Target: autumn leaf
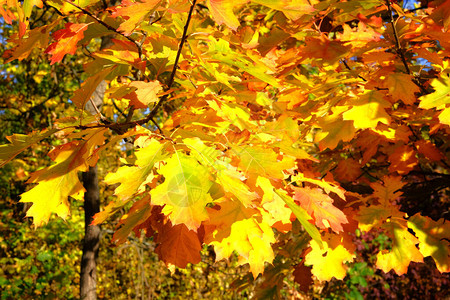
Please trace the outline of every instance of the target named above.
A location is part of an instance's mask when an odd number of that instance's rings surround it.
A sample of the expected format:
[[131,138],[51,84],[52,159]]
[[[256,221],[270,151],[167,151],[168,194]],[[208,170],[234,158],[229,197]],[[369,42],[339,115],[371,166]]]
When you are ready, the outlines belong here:
[[115,8],[115,10],[111,16],[114,17],[123,16],[126,21],[122,22],[118,29],[120,31],[129,36],[133,30],[142,22],[143,22],[146,16],[154,11],[159,5],[163,1],[159,0],[144,0],[140,2],[123,1],[120,8]]
[[22,60],[29,56],[33,49],[37,49],[42,47],[46,47],[49,41],[49,36],[50,32],[57,23],[56,21],[54,22],[42,27],[37,27],[29,31],[28,32],[27,37],[21,38],[20,43],[18,38],[17,44],[14,48],[6,50],[3,56],[6,59],[5,64],[15,59]]
[[134,81],[128,85],[137,89],[133,92],[136,96],[135,100],[130,101],[130,105],[132,105],[136,108],[145,108],[151,103],[158,102],[159,99],[157,95],[162,89],[162,87],[159,81],[146,82],[142,81]]
[[322,229],[330,228],[336,232],[343,231],[342,224],[349,223],[344,213],[333,205],[333,199],[326,195],[319,189],[312,189],[308,187],[303,188],[294,188],[295,194],[293,199],[299,201],[301,206],[307,211],[307,213],[313,217],[317,226]]
[[208,8],[213,18],[219,25],[224,24],[236,31],[240,24],[238,20],[233,11],[236,6],[246,3],[249,0],[239,0],[235,1],[225,0],[208,0],[207,3]]
[[319,246],[316,241],[312,240],[310,244],[312,250],[305,257],[305,265],[312,265],[312,274],[317,277],[318,280],[323,281],[328,281],[334,278],[341,280],[346,276],[346,262],[352,262],[356,255],[343,246],[342,241],[342,237],[335,235],[325,234],[323,241],[323,247]]
[[342,119],[342,108],[332,108],[333,113],[332,115],[328,115],[318,120],[318,125],[322,131],[317,134],[315,138],[318,143],[321,150],[328,148],[332,149],[336,148],[340,141],[345,142],[350,141],[355,136],[356,130],[354,126],[352,121],[346,121]]
[[398,275],[402,275],[407,272],[410,262],[423,262],[423,256],[416,247],[419,242],[420,241],[409,232],[407,227],[402,225],[397,222],[387,222],[382,226],[387,232],[388,236],[392,238],[392,250],[382,250],[377,255],[377,259],[376,266],[386,273],[393,269]]
[[383,95],[377,91],[370,91],[360,95],[359,99],[355,100],[352,104],[354,106],[347,111],[343,113],[343,120],[353,120],[354,127],[358,129],[373,128],[377,126],[379,122],[386,124],[389,124],[390,118],[385,109],[386,108],[390,107],[390,103],[383,99]]
[[128,236],[135,227],[141,224],[149,218],[151,214],[152,210],[150,203],[150,199],[149,195],[147,195],[141,199],[136,201],[130,209],[127,214],[123,215],[120,220],[117,227],[119,228],[114,234],[112,238],[112,242],[116,242],[116,244],[121,244],[125,242]]
[[257,186],[261,188],[264,193],[261,202],[262,207],[269,213],[269,219],[265,221],[271,226],[275,227],[274,224],[278,222],[281,224],[291,224],[290,218],[293,211],[287,206],[285,202],[274,190],[274,188],[269,179],[262,177],[258,177],[257,182]]
[[438,270],[443,273],[450,271],[450,245],[449,241],[450,237],[450,222],[446,221],[442,219],[435,221],[428,217],[417,214],[408,219],[408,227],[413,230],[419,241],[419,251],[424,257],[431,256],[435,260]]
[[256,3],[278,10],[282,11],[286,16],[294,20],[296,20],[306,13],[310,13],[315,10],[309,1],[305,0],[252,0],[252,2]]
[[295,163],[294,160],[287,157],[280,161],[278,160],[278,156],[272,149],[253,146],[254,147],[245,147],[234,145],[236,146],[232,146],[233,153],[239,158],[239,165],[240,169],[250,176],[256,178],[256,176],[261,175],[273,178],[283,179],[285,177],[283,170],[293,168]]
[[170,222],[163,226],[162,230],[158,234],[156,241],[158,245],[155,250],[161,260],[167,264],[171,264],[184,269],[188,263],[195,264],[201,262],[201,257],[200,252],[202,248],[197,233],[188,229],[185,224],[171,225]]
[[89,164],[89,160],[96,146],[103,143],[105,128],[91,130],[82,141],[74,141],[57,147],[47,155],[55,162],[52,166],[33,172],[27,183],[37,183],[37,185],[25,193],[22,193],[20,202],[29,202],[33,203],[31,207],[27,212],[27,217],[33,217],[34,226],[37,227],[47,223],[50,217],[53,212],[65,219],[70,214],[68,199],[66,199],[70,196],[80,199],[84,190],[78,178],[78,171],[87,171]]
[[389,157],[391,164],[389,167],[389,172],[397,172],[400,174],[404,174],[409,172],[414,169],[414,167],[418,164],[418,160],[415,155],[416,153],[413,148],[407,145],[399,145],[395,150]]
[[297,218],[297,219],[302,225],[305,230],[317,244],[322,249],[323,246],[321,236],[318,230],[314,225],[309,222],[312,220],[311,216],[307,213],[305,209],[295,203],[293,199],[284,193],[280,191],[274,190],[274,191],[286,204],[292,211]]
[[158,173],[164,176],[164,182],[155,188],[151,190],[152,204],[164,206],[162,213],[168,216],[173,225],[181,224],[185,224],[189,230],[197,230],[201,223],[209,218],[206,209],[206,205],[212,202],[212,198],[208,192],[213,182],[210,179],[210,174],[208,169],[199,163],[196,159],[177,150],[172,156],[165,160],[166,164],[159,169]]
[[211,219],[205,223],[205,226],[211,228],[205,232],[205,242],[214,247],[217,261],[230,257],[235,250],[239,256],[238,261],[239,266],[249,262],[251,272],[255,278],[264,271],[264,262],[272,263],[274,256],[273,251],[271,246],[275,241],[273,230],[267,223],[259,221],[252,215],[257,212],[244,207],[239,202],[233,201],[220,202],[220,210],[212,209],[207,209]]
[[412,75],[405,74],[401,73],[391,73],[387,78],[384,86],[388,88],[390,93],[395,100],[402,100],[406,104],[413,105],[417,99],[415,93],[420,92],[420,88],[415,84],[413,83],[412,79],[413,79]]
[[106,78],[106,76],[114,70],[115,66],[106,68],[93,76],[87,78],[82,84],[80,88],[74,94],[72,98],[73,103],[80,109],[84,109],[85,105],[89,100],[99,84]]
[[85,24],[86,23],[76,24],[69,22],[65,24],[65,29],[57,30],[52,36],[56,41],[48,47],[45,51],[45,53],[49,53],[51,56],[51,65],[57,62],[61,62],[63,58],[66,54],[74,54],[77,50],[77,43],[84,38],[84,34],[83,33],[88,27],[91,23]]
[[46,138],[59,131],[58,129],[52,129],[48,130],[45,130],[41,132],[34,132],[28,135],[19,134],[15,134],[7,137],[11,144],[4,145],[0,145],[0,167],[4,166],[7,163],[13,159],[19,154],[35,143],[37,143],[43,139]]
[[343,42],[329,39],[324,35],[317,37],[310,37],[306,39],[306,45],[302,51],[302,56],[305,58],[315,58],[323,61],[329,64],[333,64],[337,63],[340,59],[344,57],[348,54],[350,50],[350,46],[346,46]]
[[136,157],[135,166],[125,166],[121,167],[114,173],[109,173],[105,178],[105,183],[110,184],[121,183],[115,190],[115,195],[116,195],[123,199],[127,199],[136,193],[142,193],[145,189],[145,185],[152,180],[152,171],[156,163],[166,158],[168,154],[162,153],[168,144],[162,143],[155,139],[151,139],[146,146],[136,151]]
[[52,213],[56,213],[61,218],[66,219],[70,212],[69,201],[66,199],[70,196],[75,197],[79,199],[85,190],[79,180],[76,169],[63,175],[46,181],[40,181],[37,186],[22,194],[20,202],[31,202],[32,206],[28,210],[26,216],[28,217],[32,217],[35,228],[39,227],[47,223]]
[[447,74],[442,74],[441,78],[432,79],[431,84],[435,91],[427,95],[420,97],[420,101],[419,108],[428,109],[435,108],[439,110],[444,109],[446,105],[450,104],[450,78]]

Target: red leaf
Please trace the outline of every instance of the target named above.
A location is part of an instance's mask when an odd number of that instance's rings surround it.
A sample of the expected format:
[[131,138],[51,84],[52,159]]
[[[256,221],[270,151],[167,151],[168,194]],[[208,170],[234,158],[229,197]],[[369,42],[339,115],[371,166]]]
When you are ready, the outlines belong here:
[[44,52],[51,54],[51,65],[62,60],[65,54],[75,54],[77,48],[77,44],[84,36],[84,32],[88,27],[91,23],[87,24],[83,23],[79,24],[70,23],[66,23],[65,28],[57,31],[52,35],[56,42],[52,43]]

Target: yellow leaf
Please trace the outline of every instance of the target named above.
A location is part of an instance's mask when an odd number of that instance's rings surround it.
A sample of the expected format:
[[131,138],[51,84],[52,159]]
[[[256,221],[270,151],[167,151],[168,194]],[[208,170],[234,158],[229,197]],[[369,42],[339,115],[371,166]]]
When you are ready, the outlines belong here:
[[440,78],[433,79],[431,83],[432,87],[436,90],[434,92],[424,96],[420,97],[421,101],[418,108],[428,109],[435,108],[439,110],[445,108],[446,105],[450,104],[450,78],[447,74],[443,72]]
[[310,244],[312,249],[305,257],[305,265],[312,265],[312,274],[316,276],[321,281],[329,281],[334,277],[339,280],[342,280],[346,275],[346,269],[345,263],[353,261],[355,254],[344,247],[342,240],[343,238],[337,235],[326,234],[323,239],[323,248],[318,245],[316,241],[312,240]]
[[239,202],[227,201],[220,204],[220,210],[212,209],[208,209],[210,217],[210,221],[205,223],[206,230],[205,239],[205,243],[214,246],[217,261],[229,257],[236,251],[239,256],[238,261],[239,266],[249,262],[251,272],[255,278],[264,271],[264,266],[265,262],[272,263],[274,255],[271,244],[275,243],[275,239],[273,230],[267,223],[258,221],[253,215],[252,210],[246,209]]
[[16,156],[32,145],[37,143],[43,139],[60,130],[56,129],[52,129],[50,130],[45,130],[41,132],[34,132],[29,135],[17,134],[12,135],[7,137],[11,144],[3,145],[0,146],[0,167],[2,167]]
[[274,188],[269,179],[262,177],[258,177],[257,181],[257,185],[263,190],[264,194],[261,203],[262,207],[268,212],[270,217],[266,222],[271,226],[277,222],[284,224],[291,224],[290,218],[292,214],[292,212],[290,208],[286,206],[286,204],[280,196],[274,192]]
[[208,220],[208,215],[206,211],[206,205],[212,202],[212,198],[208,192],[213,182],[210,179],[210,172],[206,167],[200,164],[196,159],[181,152],[177,151],[170,158],[166,159],[166,165],[162,166],[158,171],[164,178],[164,182],[151,191],[152,200],[152,204],[164,206],[162,212],[169,218],[173,225],[181,224],[185,224],[189,230],[196,231],[203,221]]
[[450,272],[450,242],[449,244],[450,236],[450,222],[441,219],[437,221],[434,221],[428,217],[417,214],[408,219],[408,227],[414,231],[419,240],[419,251],[424,257],[431,256],[435,260],[438,270],[443,273],[446,272]]
[[355,128],[360,129],[371,128],[375,128],[378,124],[380,122],[388,125],[390,122],[390,116],[386,113],[385,108],[390,107],[390,103],[383,99],[383,95],[377,91],[371,91],[361,95],[360,99],[355,101],[352,108],[347,111],[343,113],[343,120],[353,120],[353,124]]
[[377,259],[376,266],[386,273],[393,269],[397,275],[401,275],[407,272],[410,262],[423,262],[423,256],[416,247],[419,242],[419,240],[410,233],[408,232],[408,228],[396,222],[387,222],[382,227],[387,230],[387,234],[392,238],[392,250],[383,250],[377,254]]
[[68,196],[74,196],[85,191],[79,180],[77,171],[75,170],[58,177],[53,178],[49,180],[39,182],[37,186],[22,194],[20,202],[31,202],[33,204],[27,212],[27,217],[33,217],[33,223],[36,228],[47,223],[52,213],[56,213],[59,216],[64,219],[70,214],[70,207],[67,200]]
[[291,158],[287,157],[280,161],[277,154],[272,149],[268,149],[257,146],[239,146],[232,146],[233,154],[237,156],[240,160],[239,164],[239,168],[256,180],[256,177],[261,175],[265,177],[272,178],[283,179],[285,176],[282,170],[286,170],[295,167],[295,160]]
[[119,196],[122,199],[128,199],[134,194],[143,192],[147,183],[152,180],[152,171],[155,163],[162,160],[167,156],[162,152],[166,147],[166,143],[162,143],[152,138],[145,147],[136,151],[136,160],[135,162],[136,166],[125,166],[121,167],[114,173],[109,173],[105,178],[105,183],[110,184],[121,183],[115,190],[115,195]]

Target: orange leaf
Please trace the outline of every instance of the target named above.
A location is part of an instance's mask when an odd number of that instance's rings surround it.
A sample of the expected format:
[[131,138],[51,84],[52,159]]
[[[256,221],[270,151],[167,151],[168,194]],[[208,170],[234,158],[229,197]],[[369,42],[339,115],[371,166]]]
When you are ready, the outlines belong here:
[[218,24],[224,24],[236,31],[240,24],[238,19],[236,17],[233,12],[233,8],[237,7],[237,6],[248,2],[248,0],[207,0],[207,4],[213,18]]
[[130,35],[133,30],[144,20],[146,15],[154,11],[157,7],[162,1],[160,0],[144,0],[140,2],[132,2],[128,0],[121,3],[122,7],[120,8],[116,8],[111,16],[114,18],[120,16],[124,17],[125,21],[119,26],[118,31],[122,32],[126,35]]
[[294,199],[300,202],[301,206],[313,217],[317,226],[322,229],[330,228],[336,232],[343,231],[342,224],[349,223],[344,213],[333,205],[333,199],[327,195],[323,193],[320,189],[313,189],[306,187],[304,188],[294,188],[295,192]]
[[429,141],[424,140],[420,140],[415,142],[415,145],[419,153],[423,154],[424,156],[432,161],[439,161],[443,159],[445,159],[443,154],[434,144]]
[[412,75],[405,74],[401,73],[393,73],[388,76],[384,86],[388,88],[390,93],[395,100],[402,100],[406,104],[413,105],[417,100],[415,93],[420,92],[420,88],[415,84],[413,83],[412,79],[413,79]]
[[106,68],[100,72],[86,79],[82,84],[80,88],[76,91],[71,99],[77,108],[83,109],[96,89],[97,87],[116,66]]
[[201,257],[200,252],[202,248],[198,235],[194,231],[190,230],[183,224],[172,226],[169,222],[163,226],[162,230],[158,234],[156,241],[159,244],[154,251],[158,254],[159,258],[167,264],[171,264],[184,269],[188,263],[195,264],[201,262]]
[[414,169],[414,167],[418,164],[418,160],[415,155],[416,153],[413,148],[407,145],[402,145],[397,147],[393,153],[389,156],[389,160],[391,164],[388,171],[393,172],[397,171],[399,175],[400,174],[405,174]]
[[122,244],[127,240],[128,236],[134,228],[138,226],[144,222],[150,217],[152,210],[150,203],[150,198],[148,194],[147,195],[133,204],[128,213],[123,215],[118,223],[117,227],[120,227],[114,234],[112,238],[112,242],[116,242],[116,244]]
[[130,102],[130,105],[132,105],[136,108],[145,108],[151,103],[158,102],[159,99],[157,95],[162,89],[162,87],[159,81],[146,82],[142,81],[133,81],[128,85],[137,89],[134,93],[136,95],[136,99],[133,98]]
[[77,48],[77,44],[84,36],[84,32],[88,27],[91,23],[87,24],[83,23],[79,24],[75,24],[69,22],[65,24],[65,29],[61,29],[52,34],[53,38],[57,41],[50,45],[45,51],[45,53],[48,53],[52,56],[50,64],[62,61],[64,55],[69,54],[75,54]]

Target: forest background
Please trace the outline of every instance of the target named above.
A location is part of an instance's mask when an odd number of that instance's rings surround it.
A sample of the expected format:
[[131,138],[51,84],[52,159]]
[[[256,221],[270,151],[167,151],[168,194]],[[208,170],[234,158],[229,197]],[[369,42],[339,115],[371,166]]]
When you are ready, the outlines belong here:
[[[443,298],[448,287],[449,249],[448,225],[450,92],[449,76],[450,4],[446,1],[253,1],[126,1],[112,6],[108,1],[6,1],[1,2],[2,60],[0,95],[1,149],[0,189],[1,199],[1,299],[80,298],[80,265],[85,227],[82,192],[71,193],[73,181],[61,189],[46,186],[44,194],[39,188],[54,181],[52,177],[77,176],[97,163],[102,209],[96,223],[102,222],[97,283],[98,298],[114,299],[181,298],[361,298]],[[84,109],[99,83],[105,79],[108,85],[101,110],[93,118]],[[149,154],[160,157],[146,166],[134,186],[128,176],[142,167],[149,145],[164,151]],[[253,230],[243,237],[231,232],[234,223]],[[180,178],[168,175],[174,171],[187,175],[186,190],[179,190]],[[175,227],[186,240],[182,246],[171,241]],[[239,218],[222,218],[221,211],[239,211]],[[82,145],[93,142],[85,154]],[[181,195],[176,201],[165,194]],[[46,204],[49,199],[57,199],[53,206]],[[172,255],[177,246],[183,254]],[[225,232],[217,239],[215,230]],[[200,202],[194,194],[203,194]]]

